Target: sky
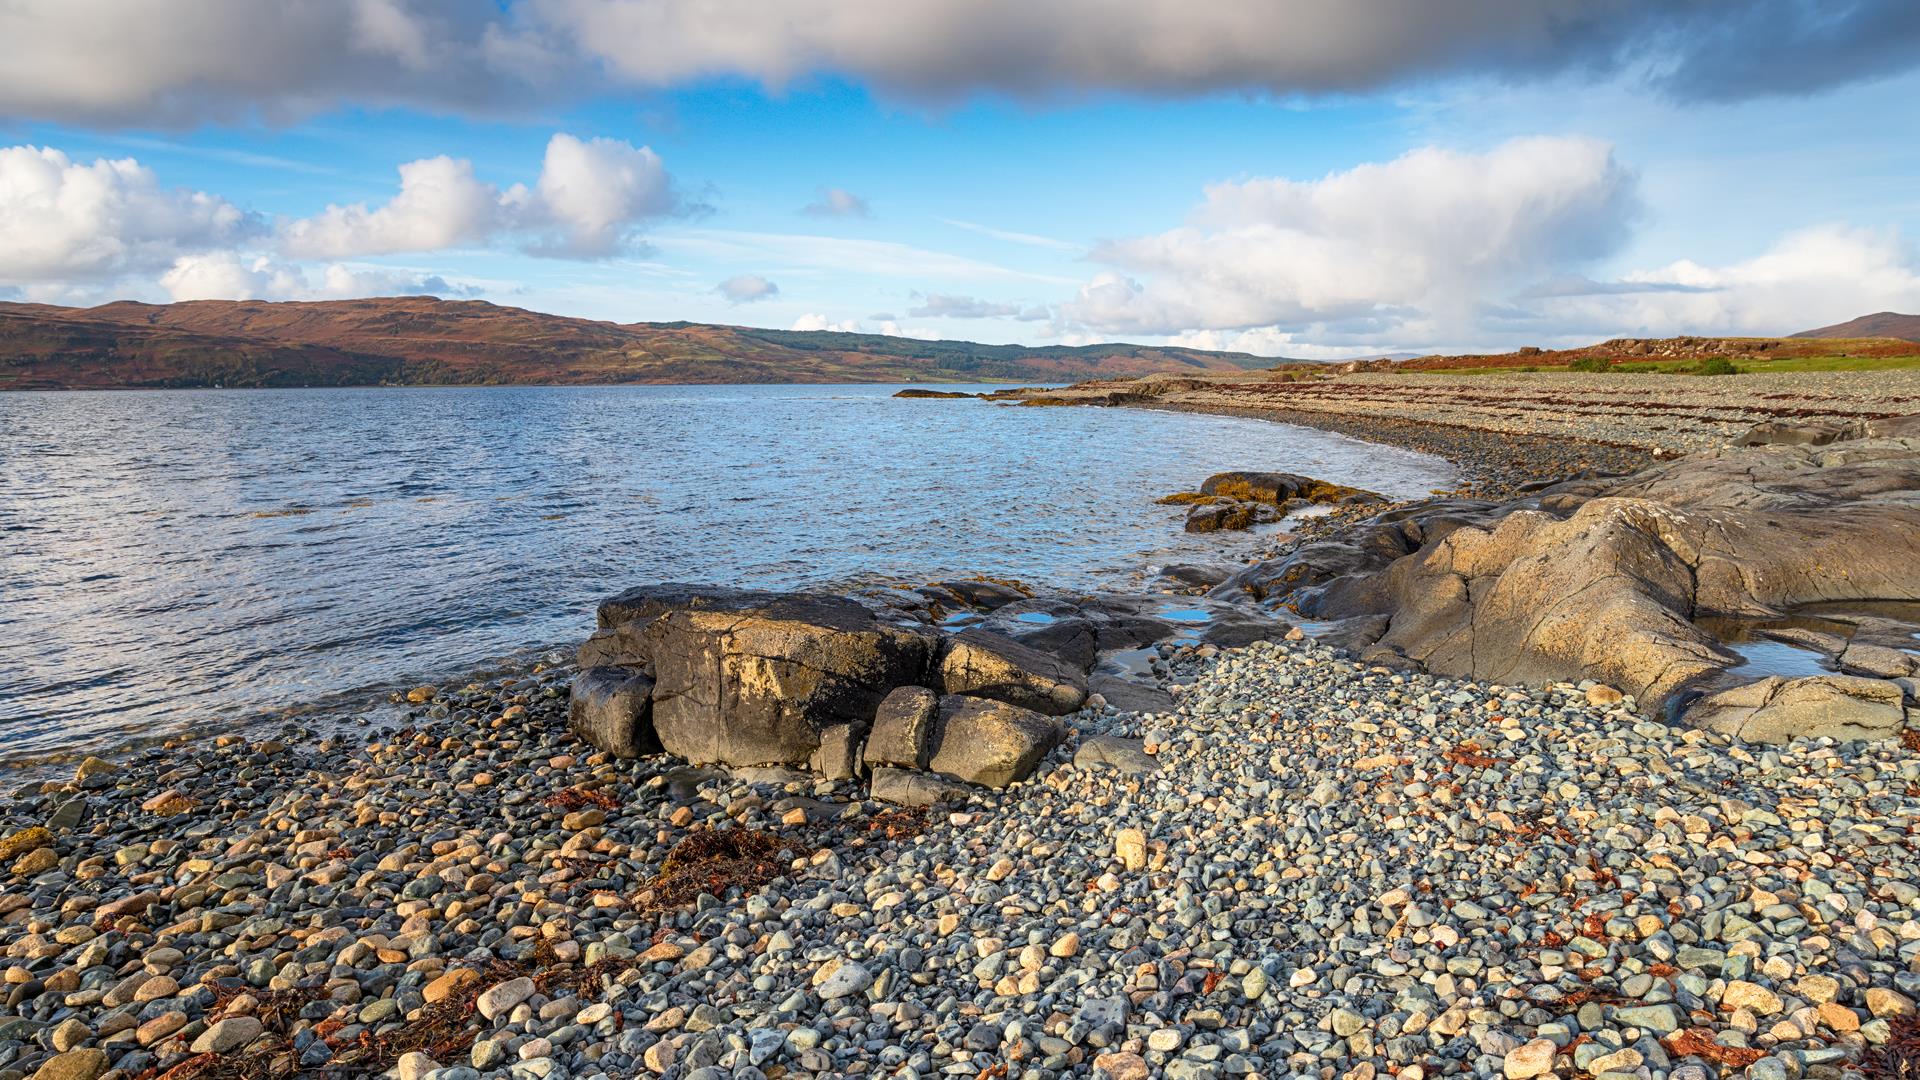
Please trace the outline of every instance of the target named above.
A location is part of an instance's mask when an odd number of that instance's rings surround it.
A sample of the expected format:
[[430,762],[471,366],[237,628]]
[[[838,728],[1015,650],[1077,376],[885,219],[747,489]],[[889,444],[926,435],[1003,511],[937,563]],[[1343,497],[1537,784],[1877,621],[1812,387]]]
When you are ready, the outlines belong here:
[[1902,0],[700,0],[7,0],[0,2],[0,299],[61,304],[208,299],[308,300],[423,293],[620,322],[679,320],[1039,344],[1126,340],[1312,358],[1584,344],[1609,337],[1790,333],[1882,310],[1920,311],[1920,4]]

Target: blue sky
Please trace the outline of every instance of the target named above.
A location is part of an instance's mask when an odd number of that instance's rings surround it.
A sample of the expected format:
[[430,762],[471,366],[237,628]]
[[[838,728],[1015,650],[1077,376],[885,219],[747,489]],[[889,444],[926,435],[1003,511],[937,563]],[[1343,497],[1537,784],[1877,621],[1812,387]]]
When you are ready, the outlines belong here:
[[1787,333],[1885,308],[1920,310],[1920,19],[1906,3],[1757,2],[1269,0],[1195,14],[1158,0],[1039,9],[996,1],[749,5],[731,0],[290,0],[286,5],[177,0],[178,27],[154,28],[132,0],[29,0],[0,16],[0,295],[54,303],[215,298],[316,299],[422,291],[618,321],[675,319],[1038,343],[1129,339],[1312,357],[1499,348],[1645,334]]

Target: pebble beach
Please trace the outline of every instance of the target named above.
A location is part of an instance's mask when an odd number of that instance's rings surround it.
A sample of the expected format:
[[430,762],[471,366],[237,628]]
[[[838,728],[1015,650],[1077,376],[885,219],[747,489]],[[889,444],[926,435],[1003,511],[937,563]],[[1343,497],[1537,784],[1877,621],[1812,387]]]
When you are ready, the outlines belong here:
[[[922,811],[865,801],[860,787],[796,773],[722,772],[591,756],[566,732],[562,671],[414,694],[406,727],[361,738],[289,728],[273,739],[219,739],[153,750],[14,793],[0,813],[5,1014],[0,1014],[0,1077],[509,1076],[517,1078],[835,1076],[1379,1076],[1836,1077],[1910,1044],[1920,981],[1920,756],[1896,743],[1751,748],[1642,720],[1608,687],[1507,688],[1362,667],[1307,639],[1229,649],[1164,647],[1153,671],[1176,695],[1172,714],[1123,714],[1097,704],[1067,719],[1074,732],[1030,782]],[[668,857],[716,834],[759,838],[688,874]]]

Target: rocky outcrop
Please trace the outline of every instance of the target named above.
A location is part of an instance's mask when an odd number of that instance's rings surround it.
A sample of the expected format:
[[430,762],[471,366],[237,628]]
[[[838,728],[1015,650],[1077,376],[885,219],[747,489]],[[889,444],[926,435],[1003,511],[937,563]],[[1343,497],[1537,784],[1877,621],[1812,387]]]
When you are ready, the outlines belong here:
[[1088,693],[1085,671],[1059,658],[989,631],[968,629],[948,639],[942,648],[939,665],[940,683],[948,694],[969,694],[1015,705],[1051,716],[1063,715],[1081,708]]
[[1289,473],[1244,471],[1215,474],[1204,481],[1198,492],[1182,492],[1156,500],[1162,505],[1186,505],[1190,507],[1184,528],[1189,534],[1244,530],[1259,524],[1276,522],[1299,509],[1316,504],[1370,505],[1388,501],[1375,493]]
[[1087,671],[1097,639],[1094,623],[1072,604],[1006,598],[1007,586],[985,585],[979,591],[1012,606],[1005,625],[1026,627],[1074,655],[1070,660],[977,627],[948,636],[848,598],[683,585],[656,585],[628,591],[599,606],[600,629],[579,649],[583,667],[574,682],[570,726],[582,740],[619,757],[666,751],[697,765],[804,766],[833,780],[887,774],[883,787],[910,800],[952,795],[956,784],[999,788],[1026,778],[1062,735],[1051,716],[1078,710],[1087,701]]
[[[1701,688],[1723,686],[1741,660],[1697,621],[1707,616],[1777,619],[1805,605],[1920,598],[1920,423],[1876,421],[1852,426],[1831,441],[1766,430],[1753,436],[1764,445],[1694,454],[1624,478],[1551,485],[1507,504],[1436,502],[1379,516],[1335,544],[1303,546],[1281,561],[1250,569],[1223,586],[1323,618],[1385,615],[1378,654],[1403,656],[1435,672],[1530,684],[1587,677],[1620,687],[1647,705],[1686,704]],[[1692,705],[1689,718],[1757,740],[1821,733],[1848,739],[1897,730],[1898,688],[1883,680],[1814,678],[1722,691]],[[1863,649],[1851,667],[1877,674],[1901,670],[1900,658]]]
[[932,667],[938,639],[928,631],[886,623],[864,606],[843,598],[805,594],[779,594],[672,585],[628,592],[600,606],[602,629],[585,647],[597,660],[611,651],[617,663],[649,672],[654,681],[651,700],[653,724],[663,748],[696,764],[760,765],[807,764],[822,744],[824,731],[843,724],[869,724],[880,701],[894,687],[922,682]]

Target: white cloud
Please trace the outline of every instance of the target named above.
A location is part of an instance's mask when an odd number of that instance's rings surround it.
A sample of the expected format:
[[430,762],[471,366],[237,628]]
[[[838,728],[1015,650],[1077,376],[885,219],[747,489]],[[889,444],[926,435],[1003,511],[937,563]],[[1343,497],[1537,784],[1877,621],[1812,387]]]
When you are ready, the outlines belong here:
[[1772,336],[1811,329],[1881,310],[1920,311],[1920,255],[1897,234],[1831,225],[1789,233],[1756,257],[1717,267],[1684,259],[1659,268],[1634,271],[1581,293],[1571,290],[1516,301],[1516,309],[1505,314],[1519,334],[1533,329],[1571,337],[1662,336],[1685,333]]
[[928,293],[921,304],[909,310],[908,315],[915,317],[939,317],[969,319],[992,318],[1025,318],[1020,304],[993,302],[969,296],[939,293]]
[[499,192],[475,178],[472,162],[440,156],[399,165],[400,192],[386,204],[372,210],[364,203],[345,206],[330,205],[318,216],[288,223],[282,230],[282,245],[289,255],[300,258],[335,258],[403,252],[430,251],[483,241],[504,224]]
[[790,329],[797,331],[831,331],[853,333],[862,332],[861,325],[858,320],[849,320],[837,322],[831,321],[826,315],[815,313],[806,313],[797,318]]
[[1166,334],[1198,329],[1286,328],[1342,320],[1436,320],[1443,325],[1468,321],[1486,297],[1562,267],[1608,255],[1624,241],[1638,212],[1634,178],[1605,144],[1589,139],[1540,137],[1511,141],[1479,155],[1431,147],[1311,181],[1270,178],[1212,185],[1187,225],[1158,234],[1104,243],[1091,256],[1116,268],[1090,279],[1060,311],[1062,318],[1105,333]]
[[477,291],[470,287],[451,283],[442,277],[385,267],[333,263],[322,268],[318,284],[313,283],[303,268],[265,255],[246,255],[229,250],[181,257],[158,279],[168,296],[175,301],[217,299],[320,300],[399,295],[471,296]]
[[677,210],[679,202],[660,157],[653,150],[606,137],[585,140],[560,132],[549,141],[538,181],[532,191],[517,186],[502,199],[520,227],[546,231],[545,235],[527,248],[531,253],[567,257],[599,257],[614,254],[628,243],[631,230],[643,221],[665,216]]
[[400,193],[381,207],[331,205],[316,217],[288,222],[282,229],[283,248],[296,258],[333,258],[438,250],[487,242],[500,233],[518,233],[528,253],[560,257],[594,258],[618,253],[631,242],[633,230],[642,223],[674,212],[679,203],[660,157],[650,149],[607,138],[585,140],[560,132],[550,139],[535,186],[516,185],[505,192],[475,178],[472,162],[441,156],[400,165]]
[[103,281],[128,274],[159,271],[185,252],[205,250],[244,240],[259,231],[258,221],[224,199],[202,192],[162,188],[153,172],[132,159],[76,161],[57,149],[28,146],[0,147],[0,283],[39,287],[47,284]]
[[780,293],[777,284],[760,275],[744,274],[731,277],[719,283],[715,290],[732,303],[739,304],[769,299]]
[[802,212],[811,216],[824,217],[868,217],[871,213],[870,205],[866,199],[843,188],[835,187],[823,187],[817,190],[815,199],[802,208]]

